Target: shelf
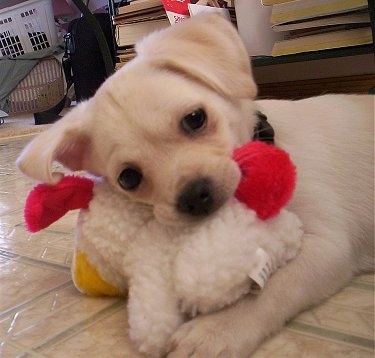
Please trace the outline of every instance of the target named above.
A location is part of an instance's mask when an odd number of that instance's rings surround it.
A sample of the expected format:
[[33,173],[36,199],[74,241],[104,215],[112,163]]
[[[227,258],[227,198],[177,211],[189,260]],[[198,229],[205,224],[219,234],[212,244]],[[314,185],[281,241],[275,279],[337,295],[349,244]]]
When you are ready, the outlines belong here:
[[341,48],[318,51],[295,54],[291,55],[287,55],[275,57],[270,56],[262,57],[255,57],[251,59],[252,65],[256,67],[281,64],[297,62],[318,60],[332,58],[352,56],[367,54],[372,54],[375,52],[373,43],[369,45],[357,46],[353,47]]
[[[310,52],[301,53],[297,54],[274,57],[270,56],[264,57],[255,57],[251,59],[252,65],[255,67],[259,67],[263,66],[283,64],[296,62],[309,61],[333,58],[341,57],[354,56],[368,54],[375,54],[375,43],[372,44],[342,48],[325,50]],[[370,14],[371,26],[373,35],[373,39],[375,42],[375,4],[374,0],[368,0],[368,5]]]

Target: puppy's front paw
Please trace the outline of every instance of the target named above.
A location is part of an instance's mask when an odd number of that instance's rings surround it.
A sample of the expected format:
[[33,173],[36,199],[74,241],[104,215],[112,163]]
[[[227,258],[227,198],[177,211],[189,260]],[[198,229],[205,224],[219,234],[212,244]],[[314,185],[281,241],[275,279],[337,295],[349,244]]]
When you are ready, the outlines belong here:
[[234,327],[230,327],[222,319],[218,313],[213,315],[201,316],[190,321],[180,326],[173,336],[168,346],[168,358],[184,358],[188,357],[201,358],[240,358],[245,357],[239,350],[240,348],[237,343]]

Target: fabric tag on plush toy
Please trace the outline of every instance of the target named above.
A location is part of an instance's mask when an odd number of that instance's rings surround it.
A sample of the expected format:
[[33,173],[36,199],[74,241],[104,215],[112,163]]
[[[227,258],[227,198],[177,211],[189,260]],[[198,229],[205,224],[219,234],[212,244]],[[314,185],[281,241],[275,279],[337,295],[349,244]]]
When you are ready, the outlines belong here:
[[255,254],[258,260],[258,264],[254,268],[249,274],[249,276],[253,281],[250,291],[252,293],[260,293],[263,289],[267,280],[270,276],[274,270],[273,269],[271,259],[267,252],[261,248],[258,248]]

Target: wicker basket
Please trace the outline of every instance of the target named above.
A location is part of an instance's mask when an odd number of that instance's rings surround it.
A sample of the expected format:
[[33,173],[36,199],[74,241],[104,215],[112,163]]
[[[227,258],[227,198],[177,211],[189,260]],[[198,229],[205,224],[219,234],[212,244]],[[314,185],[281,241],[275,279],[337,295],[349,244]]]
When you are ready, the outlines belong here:
[[64,79],[61,64],[54,57],[42,59],[17,86],[8,97],[9,113],[27,112],[41,112],[54,106],[64,98]]

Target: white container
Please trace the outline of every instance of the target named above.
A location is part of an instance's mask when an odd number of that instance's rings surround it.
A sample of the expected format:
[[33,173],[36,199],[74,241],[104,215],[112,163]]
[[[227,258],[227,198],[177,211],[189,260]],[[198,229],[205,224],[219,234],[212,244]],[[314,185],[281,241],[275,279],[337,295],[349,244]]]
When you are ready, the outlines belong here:
[[52,0],[29,0],[19,4],[5,8],[0,10],[0,57],[7,56],[16,57],[22,54],[31,52],[50,47],[57,43],[57,31],[54,19],[52,4]]
[[235,0],[235,6],[238,30],[250,56],[270,56],[275,41],[282,38],[282,33],[276,33],[271,29],[270,18],[272,6],[263,6],[260,0]]

